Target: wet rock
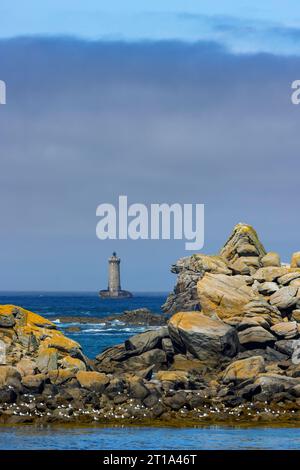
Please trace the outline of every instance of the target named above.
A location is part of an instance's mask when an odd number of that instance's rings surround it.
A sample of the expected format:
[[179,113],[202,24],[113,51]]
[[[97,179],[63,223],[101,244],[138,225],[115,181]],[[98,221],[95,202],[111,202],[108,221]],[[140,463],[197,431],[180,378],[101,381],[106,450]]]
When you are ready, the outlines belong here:
[[148,396],[149,392],[148,388],[145,385],[142,379],[138,377],[132,377],[128,382],[128,391],[129,395],[131,398],[135,398],[143,400],[144,399]]
[[181,409],[188,404],[188,401],[186,393],[182,391],[175,392],[172,396],[164,398],[164,404],[168,407],[174,410],[179,410]]
[[160,400],[161,396],[156,390],[154,392],[154,390],[150,392],[150,393],[143,401],[144,406],[148,408],[152,408],[158,404]]
[[202,314],[193,312],[181,312],[174,315],[169,322],[169,333],[175,348],[180,352],[184,353],[187,351],[200,360],[216,361],[223,356],[232,357],[238,352],[239,344],[237,334],[235,330],[220,320],[214,320]]
[[124,381],[121,379],[116,377],[116,378],[111,379],[109,383],[106,387],[105,389],[105,393],[108,397],[113,398],[117,395],[123,394],[125,386],[124,385]]
[[255,384],[253,383],[247,385],[240,390],[239,393],[241,397],[247,400],[251,400],[253,397],[261,392],[261,387],[259,384]]
[[6,403],[8,404],[15,403],[15,402],[17,398],[17,393],[10,387],[3,387],[1,388],[0,389],[0,402],[1,404]]

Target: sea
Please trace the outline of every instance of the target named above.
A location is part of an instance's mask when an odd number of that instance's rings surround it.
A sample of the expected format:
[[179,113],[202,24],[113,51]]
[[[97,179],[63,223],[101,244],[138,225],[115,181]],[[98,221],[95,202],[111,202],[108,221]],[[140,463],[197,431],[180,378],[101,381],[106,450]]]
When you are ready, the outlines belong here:
[[[32,425],[25,426],[0,426],[0,450],[36,450],[41,449],[74,450],[116,450],[135,450],[142,449],[157,450],[196,449],[201,450],[240,449],[300,449],[300,428],[262,427],[237,427],[213,426],[185,428],[117,426],[111,427],[77,427],[51,426],[39,427]],[[108,326],[103,323],[67,323],[63,317],[79,316],[85,318],[94,317],[102,318],[113,314],[119,314],[125,311],[143,307],[150,309],[154,313],[161,313],[161,306],[166,299],[167,293],[137,293],[131,299],[100,299],[96,293],[53,293],[41,292],[35,293],[1,292],[0,297],[0,304],[14,304],[38,313],[54,322],[63,332],[81,344],[86,355],[93,358],[106,348],[123,342],[132,335],[142,332],[146,328],[137,326],[131,327],[122,323],[117,320]],[[70,332],[69,327],[79,327],[78,331]]]

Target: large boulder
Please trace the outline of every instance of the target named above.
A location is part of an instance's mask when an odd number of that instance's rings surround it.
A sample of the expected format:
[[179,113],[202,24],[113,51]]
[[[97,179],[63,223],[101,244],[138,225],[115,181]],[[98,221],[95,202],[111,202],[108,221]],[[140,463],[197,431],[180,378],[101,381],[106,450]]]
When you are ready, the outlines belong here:
[[81,386],[83,388],[87,389],[91,391],[95,391],[101,393],[103,392],[106,386],[109,382],[109,379],[106,374],[101,373],[93,371],[80,371],[76,374],[76,378]]
[[169,335],[167,327],[163,327],[158,330],[151,330],[134,336],[125,341],[125,348],[128,350],[137,350],[139,354],[162,346],[162,340]]
[[265,362],[263,356],[255,356],[248,358],[239,360],[232,363],[227,367],[224,373],[223,378],[223,382],[240,381],[246,380],[253,379],[257,377],[259,373],[265,372]]
[[224,356],[232,357],[237,353],[239,346],[238,338],[235,329],[226,324],[220,320],[214,319],[197,312],[179,312],[172,317],[169,322],[169,333],[174,345],[178,352],[183,352],[187,351],[197,358],[201,360],[215,361]]
[[243,316],[244,307],[253,299],[257,297],[258,294],[247,284],[247,277],[245,280],[243,276],[228,276],[221,274],[214,274],[206,273],[204,277],[199,281],[197,285],[199,301],[201,305],[201,309],[203,313],[210,316],[216,313],[220,319],[226,320],[235,317]]

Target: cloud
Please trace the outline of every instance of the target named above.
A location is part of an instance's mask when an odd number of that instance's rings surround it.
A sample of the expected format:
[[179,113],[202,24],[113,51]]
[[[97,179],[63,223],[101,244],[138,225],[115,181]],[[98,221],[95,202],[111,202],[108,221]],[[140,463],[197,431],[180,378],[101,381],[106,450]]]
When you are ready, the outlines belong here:
[[207,15],[195,13],[188,13],[182,12],[175,15],[179,22],[189,25],[190,36],[199,40],[214,40],[220,42],[228,47],[232,52],[241,53],[256,53],[261,52],[288,55],[299,55],[300,37],[300,27],[276,21],[266,20],[248,17],[249,18],[236,17],[228,15]]
[[65,38],[21,38],[0,41],[1,78],[7,82],[7,105],[0,107],[0,143],[1,289],[96,289],[106,285],[106,258],[115,248],[124,259],[125,288],[136,290],[165,290],[171,287],[174,278],[168,274],[170,263],[186,254],[183,241],[100,242],[95,235],[97,205],[103,202],[116,202],[120,194],[127,194],[130,202],[155,202],[206,203],[206,240],[204,252],[214,252],[220,247],[234,224],[242,220],[255,224],[268,248],[282,250],[286,258],[292,250],[299,249],[298,190],[299,109],[290,102],[290,83],[299,77],[300,58],[262,54],[244,55],[232,54],[216,43],[148,42],[131,43],[91,42]]

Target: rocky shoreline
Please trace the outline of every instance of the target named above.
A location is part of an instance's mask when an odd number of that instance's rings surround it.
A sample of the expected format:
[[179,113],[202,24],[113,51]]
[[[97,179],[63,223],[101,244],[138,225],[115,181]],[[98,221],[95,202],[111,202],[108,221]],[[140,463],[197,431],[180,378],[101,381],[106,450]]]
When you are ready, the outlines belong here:
[[210,424],[277,425],[298,425],[300,421],[300,253],[294,253],[290,265],[282,264],[278,253],[266,252],[253,228],[239,223],[218,255],[212,256],[199,254],[180,260],[173,269],[178,276],[175,288],[164,306],[164,310],[172,316],[161,327],[133,336],[123,343],[107,349],[92,360],[85,356],[79,344],[63,335],[54,324],[40,316],[16,306],[6,305],[0,307],[0,424],[30,423],[113,424],[135,424],[183,426]]

